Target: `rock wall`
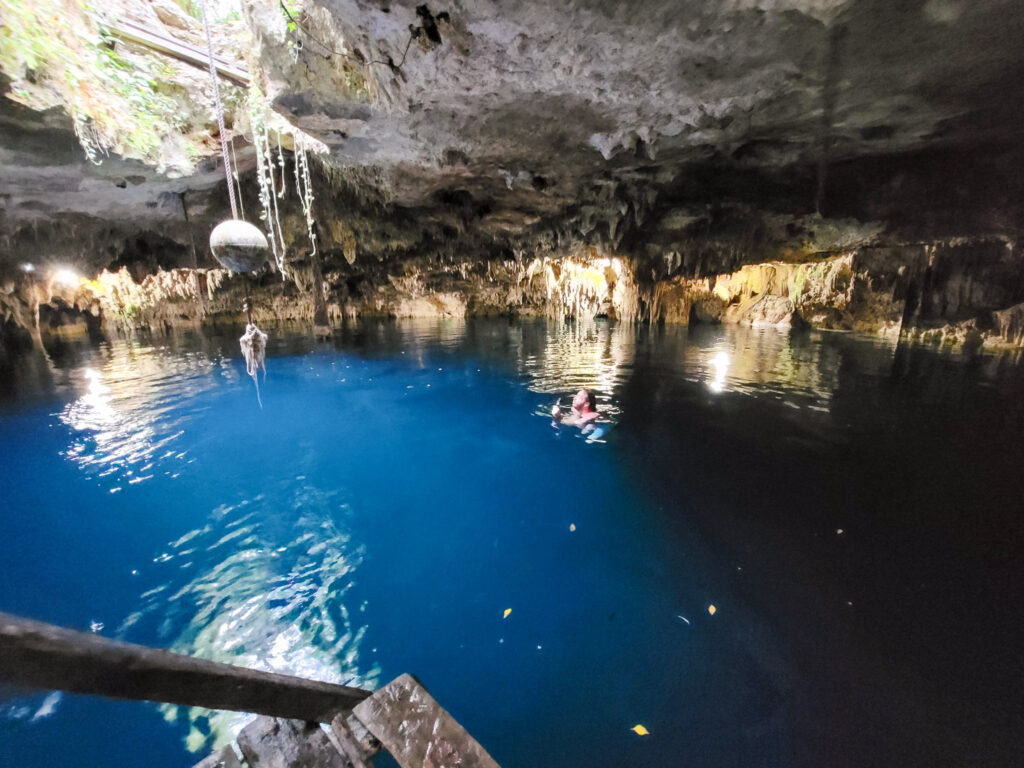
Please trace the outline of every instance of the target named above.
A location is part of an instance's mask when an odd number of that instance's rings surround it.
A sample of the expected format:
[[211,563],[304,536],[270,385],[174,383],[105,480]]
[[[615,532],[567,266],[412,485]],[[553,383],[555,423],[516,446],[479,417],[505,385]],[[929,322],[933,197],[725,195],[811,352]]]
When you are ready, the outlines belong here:
[[[121,39],[88,39],[133,71],[151,73],[175,123],[156,152],[133,152],[124,140],[97,166],[82,152],[76,90],[63,87],[61,55],[50,56],[50,74],[20,58],[0,65],[0,308],[5,336],[98,332],[96,327],[161,329],[239,318],[242,300],[251,292],[260,321],[315,319],[320,327],[361,315],[456,317],[500,313],[675,323],[720,322],[860,331],[951,343],[1020,344],[1023,294],[1018,243],[1024,231],[1024,191],[1019,42],[1024,15],[1006,13],[1004,0],[981,0],[936,16],[932,4],[808,0],[754,5],[716,0],[693,4],[646,0],[625,13],[621,4],[503,3],[475,0],[449,7],[356,0],[309,1],[297,4],[245,3],[241,14],[216,19],[215,48],[245,72],[261,98],[225,82],[222,90],[243,218],[259,221],[255,119],[273,120],[276,168],[290,193],[273,197],[287,281],[271,271],[251,281],[221,273],[204,245],[211,229],[229,210],[207,73]],[[199,20],[168,1],[114,0],[102,10],[202,48]],[[311,210],[293,193],[298,128],[327,148],[310,169]],[[53,286],[52,272],[71,266],[88,279],[75,286]],[[115,134],[133,121],[126,110],[105,110],[114,116]],[[149,89],[121,93],[131,106]],[[48,90],[53,99],[25,99],[29,91]]]
[[759,327],[831,329],[935,343],[1015,347],[1024,346],[1024,280],[1016,244],[1005,240],[985,239],[916,245],[860,248],[801,262],[774,261],[746,265],[727,273],[698,277],[662,273],[666,258],[654,263],[589,246],[558,253],[466,257],[438,254],[385,261],[331,260],[325,265],[317,258],[291,264],[288,281],[271,271],[252,278],[217,269],[159,269],[141,276],[124,267],[65,287],[24,274],[0,283],[0,306],[4,346],[10,349],[49,334],[146,331],[159,332],[206,323],[242,323],[242,302],[251,296],[255,320],[264,325],[279,321],[313,322],[319,305],[328,328],[362,316],[458,318],[481,315],[544,316],[556,318],[606,317],[620,322],[689,323],[733,323]]

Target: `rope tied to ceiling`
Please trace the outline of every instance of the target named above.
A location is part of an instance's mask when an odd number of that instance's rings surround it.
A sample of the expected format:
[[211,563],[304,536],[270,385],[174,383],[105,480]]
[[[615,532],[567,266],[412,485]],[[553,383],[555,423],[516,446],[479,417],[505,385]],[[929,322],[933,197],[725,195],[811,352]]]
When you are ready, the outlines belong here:
[[[268,244],[262,232],[254,226],[238,218],[238,213],[224,118],[224,112],[219,92],[219,86],[205,1],[200,3],[207,45],[208,59],[225,174],[232,215],[232,219],[220,223],[211,234],[210,244],[214,257],[231,271],[251,273],[261,269],[266,260]],[[256,385],[257,401],[262,409],[262,402],[259,388],[258,373],[262,370],[266,375],[265,356],[268,337],[255,323],[252,314],[252,301],[247,290],[243,308],[247,317],[246,329],[239,341],[247,372]]]

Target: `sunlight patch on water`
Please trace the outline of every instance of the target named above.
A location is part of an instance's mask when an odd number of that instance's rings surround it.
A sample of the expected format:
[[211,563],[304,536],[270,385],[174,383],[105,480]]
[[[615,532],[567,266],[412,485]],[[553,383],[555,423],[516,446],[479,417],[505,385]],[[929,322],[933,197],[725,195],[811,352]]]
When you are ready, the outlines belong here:
[[35,723],[56,713],[59,705],[63,697],[63,693],[59,691],[53,691],[48,693],[30,694],[18,697],[0,707],[0,719],[15,721],[24,721]]
[[[345,599],[364,556],[363,548],[352,544],[344,522],[352,510],[338,499],[337,491],[325,491],[297,479],[256,498],[215,508],[204,527],[185,533],[154,559],[153,570],[159,585],[143,593],[141,607],[125,619],[117,634],[136,633],[150,624],[174,652],[244,667],[366,688],[375,688],[380,671],[375,664],[360,661],[360,649],[367,626],[358,626]],[[187,746],[192,751],[215,749],[232,740],[251,717],[236,713],[162,705],[166,719],[188,725]]]
[[717,350],[710,359],[710,367],[713,372],[712,377],[706,383],[709,389],[714,392],[721,392],[725,389],[725,384],[731,358],[729,354],[723,350]]
[[185,406],[193,396],[215,385],[215,364],[205,356],[197,354],[171,355],[157,349],[122,346],[113,350],[111,356],[99,366],[81,370],[80,396],[66,405],[59,415],[60,421],[71,428],[70,444],[63,455],[76,463],[89,475],[110,484],[111,493],[121,490],[124,483],[136,484],[152,478],[161,471],[171,475],[166,463],[188,461],[185,453],[175,451],[172,446],[184,433],[184,428],[194,415]]

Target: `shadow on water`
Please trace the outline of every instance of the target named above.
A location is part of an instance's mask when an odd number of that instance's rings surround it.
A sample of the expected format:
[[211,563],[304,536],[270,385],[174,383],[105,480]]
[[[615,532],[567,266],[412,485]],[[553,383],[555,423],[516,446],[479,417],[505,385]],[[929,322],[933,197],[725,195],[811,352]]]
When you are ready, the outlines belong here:
[[[653,330],[639,346],[632,373],[618,393],[624,421],[619,433],[623,458],[663,504],[666,527],[700,531],[707,538],[705,573],[718,571],[747,609],[761,618],[767,637],[791,665],[793,756],[795,764],[862,765],[888,761],[918,765],[1003,763],[1013,755],[1022,663],[1016,650],[1024,639],[1024,620],[1012,598],[1024,585],[1020,556],[1024,542],[1024,519],[1021,515],[1024,408],[1021,370],[1014,359],[1001,356],[964,357],[920,347],[891,349],[846,336],[696,329],[696,333]],[[691,375],[705,359],[706,377]]]

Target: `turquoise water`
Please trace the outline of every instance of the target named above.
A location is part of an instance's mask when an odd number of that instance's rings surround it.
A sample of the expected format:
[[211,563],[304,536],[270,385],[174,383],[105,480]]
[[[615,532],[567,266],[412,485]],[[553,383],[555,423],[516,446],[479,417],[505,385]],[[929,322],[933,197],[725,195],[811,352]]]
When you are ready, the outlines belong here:
[[[239,358],[235,333],[65,345],[7,375],[0,421],[0,518],[4,533],[0,609],[124,640],[248,666],[372,688],[411,671],[503,766],[747,766],[1004,763],[1013,753],[1022,616],[1013,596],[1021,594],[1021,370],[1011,357],[963,358],[843,336],[729,329],[636,329],[623,326],[484,321],[469,323],[366,323],[319,344],[298,333],[274,332],[259,404]],[[0,697],[0,765],[60,765],[70,744],[76,766],[187,767],[245,724],[242,716],[73,696],[7,692]],[[555,429],[545,413],[586,385],[615,427],[601,442],[588,442],[570,428]]]

